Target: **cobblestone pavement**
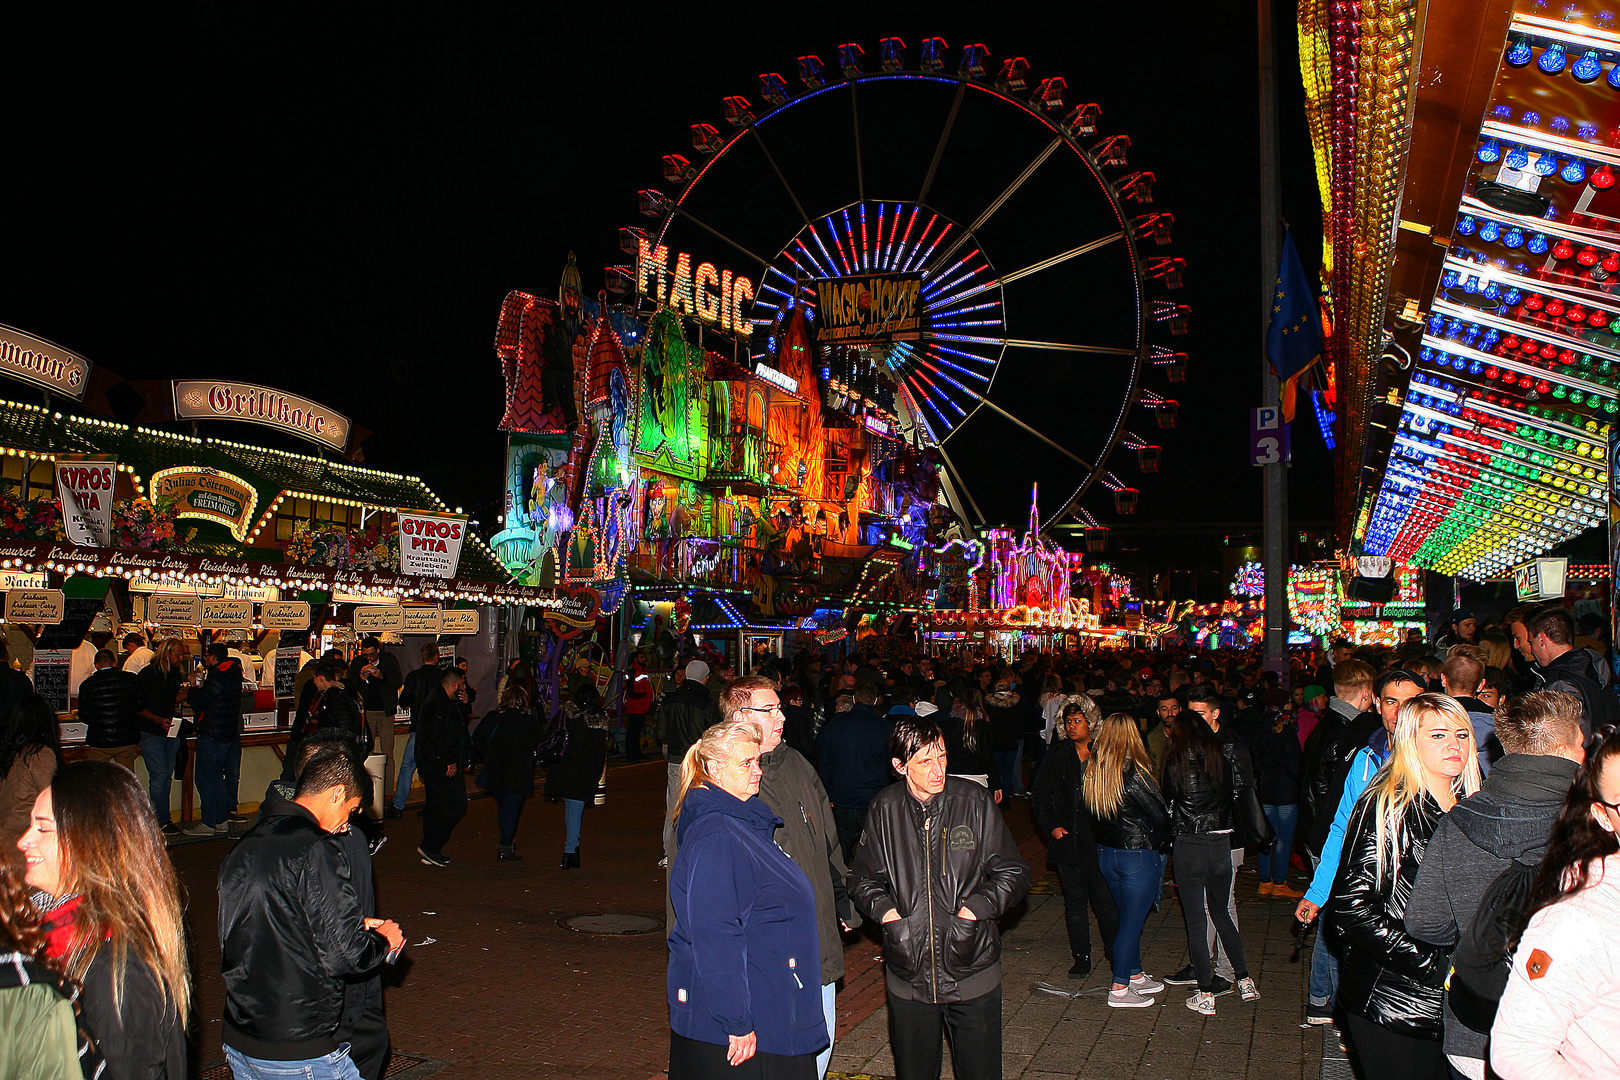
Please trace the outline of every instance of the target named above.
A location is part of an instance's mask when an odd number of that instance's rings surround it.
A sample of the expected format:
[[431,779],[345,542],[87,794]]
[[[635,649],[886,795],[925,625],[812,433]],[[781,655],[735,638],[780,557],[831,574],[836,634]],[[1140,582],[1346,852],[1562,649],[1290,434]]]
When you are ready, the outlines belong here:
[[[657,762],[611,768],[606,806],[586,809],[579,871],[561,872],[562,808],[537,797],[528,804],[518,833],[521,863],[496,863],[494,805],[476,798],[445,850],[453,865],[442,870],[421,865],[415,850],[421,831],[414,809],[388,825],[389,841],[374,859],[380,915],[399,920],[410,942],[399,968],[390,974],[387,1007],[395,1049],[446,1063],[434,1076],[450,1080],[491,1077],[644,1080],[664,1072],[668,1050],[664,934],[598,936],[565,929],[558,922],[574,914],[605,913],[663,918],[664,873],[658,866],[665,769]],[[1240,875],[1240,925],[1263,1000],[1250,1006],[1222,996],[1217,1016],[1205,1020],[1182,1007],[1186,992],[1167,987],[1160,1008],[1111,1011],[1100,994],[1067,999],[1030,991],[1038,979],[1071,989],[1062,904],[1023,800],[1008,804],[1008,822],[1036,869],[1037,889],[1005,934],[1005,1076],[1024,1080],[1105,1072],[1114,1080],[1181,1080],[1197,1076],[1316,1079],[1321,1035],[1299,1029],[1304,964],[1290,964],[1290,908],[1255,900],[1255,874]],[[172,854],[191,899],[201,1063],[219,1061],[223,990],[218,971],[215,880],[228,840],[177,845]],[[839,1041],[832,1068],[846,1075],[891,1076],[881,963],[872,940],[855,934],[845,954],[849,974],[839,998]],[[1169,974],[1187,961],[1179,907],[1172,901],[1150,918],[1143,949],[1149,971]],[[1105,972],[1086,985],[1105,988]]]

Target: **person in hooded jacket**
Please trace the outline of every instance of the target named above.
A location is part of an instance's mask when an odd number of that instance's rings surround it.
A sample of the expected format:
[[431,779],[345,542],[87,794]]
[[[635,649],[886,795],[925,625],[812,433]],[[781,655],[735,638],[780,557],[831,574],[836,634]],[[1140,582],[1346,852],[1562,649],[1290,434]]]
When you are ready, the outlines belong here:
[[1595,729],[1603,725],[1620,725],[1620,700],[1611,689],[1604,687],[1597,674],[1591,652],[1574,646],[1575,633],[1573,619],[1569,611],[1561,606],[1545,605],[1526,615],[1523,626],[1535,664],[1531,670],[1538,681],[1536,688],[1568,692],[1577,695],[1583,702],[1582,733],[1589,737]]
[[601,709],[601,699],[593,682],[580,683],[573,698],[565,704],[557,722],[566,724],[568,732],[567,748],[562,758],[547,769],[544,790],[545,798],[562,800],[565,812],[565,835],[561,870],[580,869],[580,839],[584,807],[594,801],[606,758],[608,738],[608,718]]
[[[1440,822],[1428,846],[1405,910],[1405,928],[1416,938],[1448,949],[1454,947],[1472,920],[1492,882],[1516,860],[1526,864],[1539,864],[1584,755],[1579,725],[1581,704],[1575,696],[1554,691],[1535,691],[1511,700],[1497,715],[1495,730],[1505,752],[1477,793],[1462,800]],[[1484,1080],[1489,1033],[1472,1030],[1453,1013],[1448,996],[1444,1014],[1444,1050],[1455,1070],[1471,1080]]]
[[674,807],[677,847],[670,869],[669,895],[673,914],[666,985],[671,1031],[669,1080],[816,1080],[816,1055],[830,1043],[823,1005],[816,892],[802,870],[772,838],[783,822],[757,795],[761,780],[759,723],[750,721],[717,724],[704,731],[685,752]]
[[534,788],[535,753],[542,736],[542,727],[532,702],[529,682],[521,678],[509,678],[502,681],[497,700],[497,709],[484,716],[472,735],[473,745],[485,762],[476,778],[477,785],[490,792],[496,805],[499,831],[496,861],[510,862],[520,861],[515,844],[516,831],[523,808]]
[[186,830],[187,835],[223,835],[229,831],[229,820],[235,813],[239,781],[241,754],[240,731],[243,676],[240,662],[230,656],[228,647],[221,641],[208,646],[206,654],[207,672],[201,684],[188,690],[188,699],[198,718],[196,780],[200,801],[200,823]]
[[1021,707],[1022,695],[1013,688],[1012,681],[1004,678],[994,683],[992,692],[984,696],[984,707],[989,717],[992,736],[991,745],[996,761],[997,771],[1010,796],[1029,797],[1024,784],[1020,749],[1024,725],[1024,713]]

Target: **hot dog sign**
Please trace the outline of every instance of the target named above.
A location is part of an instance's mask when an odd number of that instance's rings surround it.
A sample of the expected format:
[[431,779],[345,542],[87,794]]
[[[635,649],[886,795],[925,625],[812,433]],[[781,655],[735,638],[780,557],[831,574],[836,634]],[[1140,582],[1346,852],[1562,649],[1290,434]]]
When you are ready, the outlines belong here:
[[455,578],[467,525],[466,517],[419,514],[401,511],[398,515],[400,566],[402,573],[424,577]]

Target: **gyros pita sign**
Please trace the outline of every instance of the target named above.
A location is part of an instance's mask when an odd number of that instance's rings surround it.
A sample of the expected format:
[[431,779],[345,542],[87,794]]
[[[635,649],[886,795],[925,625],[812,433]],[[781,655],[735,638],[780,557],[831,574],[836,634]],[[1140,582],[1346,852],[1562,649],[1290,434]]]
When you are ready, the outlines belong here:
[[78,546],[102,548],[109,547],[113,499],[117,478],[116,458],[78,455],[64,455],[55,459],[54,473],[64,529],[70,542]]
[[478,634],[480,627],[480,612],[476,609],[454,609],[441,612],[440,634],[457,634],[461,635]]
[[399,533],[400,569],[404,574],[424,577],[455,578],[467,524],[465,517],[419,514],[401,510],[397,516]]
[[350,437],[350,421],[346,416],[307,398],[255,384],[215,380],[173,380],[174,416],[183,419],[229,419],[271,427],[342,452]]
[[62,590],[24,588],[9,590],[6,594],[4,606],[4,617],[7,622],[54,625],[62,621],[66,609]]
[[35,384],[55,393],[80,401],[85,397],[91,365],[89,361],[54,343],[8,326],[0,325],[0,374]]

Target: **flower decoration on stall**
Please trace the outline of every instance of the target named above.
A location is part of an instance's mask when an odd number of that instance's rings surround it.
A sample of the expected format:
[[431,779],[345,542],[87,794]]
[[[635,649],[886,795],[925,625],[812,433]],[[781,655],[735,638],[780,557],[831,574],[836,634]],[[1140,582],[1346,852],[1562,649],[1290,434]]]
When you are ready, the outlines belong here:
[[64,539],[59,502],[53,497],[25,500],[18,497],[15,487],[7,487],[0,491],[0,536],[10,539],[45,541]]
[[196,528],[188,529],[183,535],[178,532],[174,512],[174,498],[162,497],[154,501],[141,496],[133,499],[114,501],[111,541],[113,548],[124,549],[170,551],[179,549],[195,535]]
[[305,521],[295,527],[292,537],[284,545],[289,561],[305,565],[333,567],[339,569],[378,572],[397,572],[399,560],[397,531],[374,525],[359,533],[352,533],[341,528],[315,528]]

